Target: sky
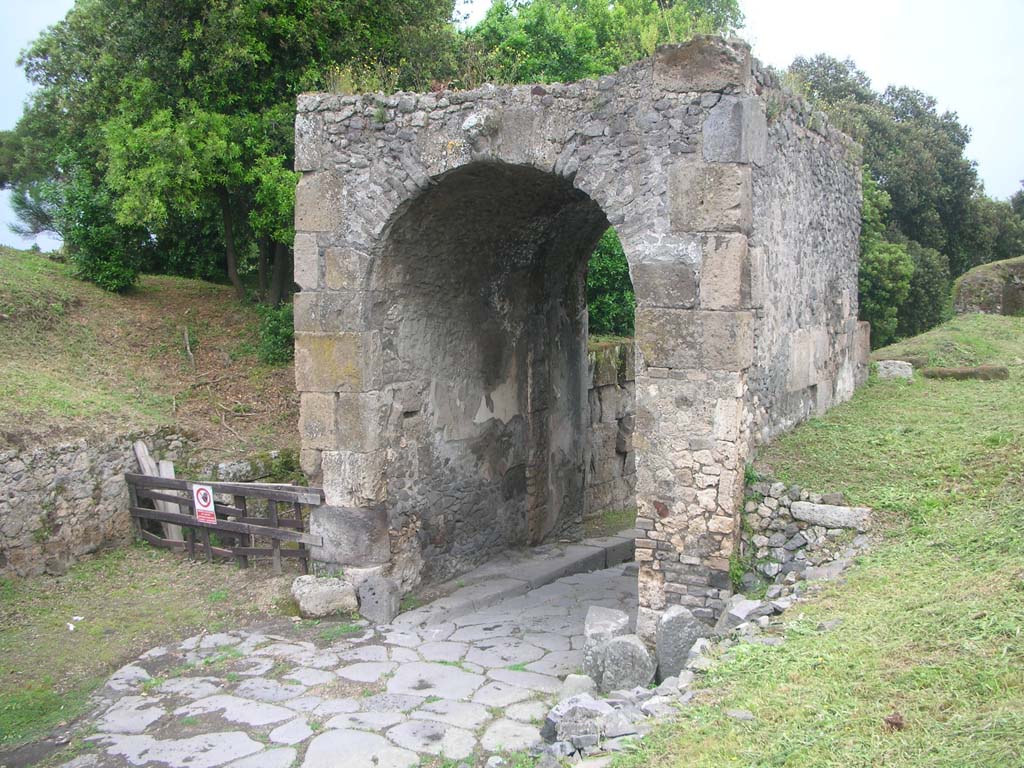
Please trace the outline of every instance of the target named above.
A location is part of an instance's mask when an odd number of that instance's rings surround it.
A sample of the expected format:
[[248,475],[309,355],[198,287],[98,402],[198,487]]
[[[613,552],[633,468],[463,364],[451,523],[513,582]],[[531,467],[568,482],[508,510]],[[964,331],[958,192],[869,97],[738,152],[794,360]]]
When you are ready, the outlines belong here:
[[[987,193],[1003,200],[1019,189],[1024,175],[1024,142],[1020,138],[1020,126],[1024,125],[1024,86],[1017,76],[1020,55],[1019,36],[1024,27],[1024,0],[909,0],[740,0],[747,22],[739,34],[751,43],[755,55],[765,63],[784,69],[797,56],[824,52],[841,59],[849,57],[870,76],[878,91],[889,85],[908,85],[935,96],[940,110],[953,110],[973,132],[967,155],[976,162]],[[15,62],[19,52],[46,27],[62,18],[73,4],[72,0],[0,0],[0,129],[9,129],[16,123],[29,88]],[[24,247],[30,244],[10,232],[7,225],[13,219],[6,191],[0,195],[0,243]],[[472,21],[480,18],[491,0],[470,0],[465,4]],[[53,247],[54,240],[39,240],[42,248]]]

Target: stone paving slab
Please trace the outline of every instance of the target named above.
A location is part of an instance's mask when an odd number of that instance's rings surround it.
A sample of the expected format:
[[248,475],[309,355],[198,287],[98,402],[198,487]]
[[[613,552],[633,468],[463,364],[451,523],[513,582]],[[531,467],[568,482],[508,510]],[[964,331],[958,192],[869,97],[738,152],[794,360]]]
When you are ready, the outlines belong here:
[[[483,765],[488,754],[528,748],[540,739],[537,724],[554,703],[566,670],[573,671],[580,664],[584,619],[589,605],[599,603],[635,611],[637,578],[627,567],[620,565],[597,573],[579,572],[533,590],[520,586],[496,604],[490,599],[510,585],[477,586],[471,593],[478,607],[433,624],[403,623],[368,630],[319,647],[317,626],[280,620],[276,627],[198,635],[179,644],[154,649],[117,672],[95,698],[95,714],[83,725],[92,731],[86,752],[64,768],[283,768],[288,765],[304,768],[412,768],[423,761],[443,759]],[[546,568],[565,568],[566,548],[559,548]],[[586,564],[596,550],[572,562]]]

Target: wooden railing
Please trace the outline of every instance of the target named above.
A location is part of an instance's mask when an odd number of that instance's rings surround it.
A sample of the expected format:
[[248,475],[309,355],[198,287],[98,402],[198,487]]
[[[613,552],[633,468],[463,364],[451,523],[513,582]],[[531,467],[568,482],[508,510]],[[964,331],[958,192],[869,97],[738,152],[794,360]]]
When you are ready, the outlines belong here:
[[[322,546],[322,537],[310,535],[306,529],[302,507],[323,505],[324,497],[322,489],[286,485],[255,483],[201,482],[126,473],[133,524],[136,536],[156,546],[186,550],[192,559],[196,559],[197,549],[201,549],[208,563],[215,556],[234,558],[240,568],[248,567],[251,558],[270,556],[276,574],[282,571],[282,558],[299,558],[304,572],[309,572],[309,546]],[[214,493],[216,522],[203,522],[197,518],[193,490],[194,485],[210,486]],[[168,526],[180,526],[184,536],[183,541],[167,537]],[[265,540],[270,543],[257,547],[258,540]],[[213,543],[211,534],[215,534],[218,543]],[[153,509],[142,505],[151,501]],[[142,521],[153,521],[148,526]]]

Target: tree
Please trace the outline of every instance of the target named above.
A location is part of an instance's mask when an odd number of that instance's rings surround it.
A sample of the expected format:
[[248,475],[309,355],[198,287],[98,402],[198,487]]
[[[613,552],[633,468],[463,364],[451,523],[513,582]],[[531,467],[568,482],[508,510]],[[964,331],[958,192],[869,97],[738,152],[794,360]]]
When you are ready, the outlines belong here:
[[872,330],[871,339],[873,348],[882,347],[896,340],[898,321],[898,311],[909,295],[911,277],[914,271],[914,264],[905,246],[885,239],[885,218],[891,204],[887,193],[874,181],[866,168],[863,173],[863,198],[860,246],[859,296],[860,318],[871,323]]
[[901,338],[918,335],[937,325],[947,319],[951,308],[951,284],[948,260],[941,252],[925,247],[911,240],[905,240],[904,245],[913,265],[906,299],[899,305],[896,335]]
[[633,336],[634,326],[635,297],[629,273],[628,263],[615,229],[609,228],[602,236],[589,261],[587,281],[587,302],[589,318],[589,330],[592,335]]
[[[37,88],[17,130],[13,150],[0,141],[1,180],[16,187],[47,181],[59,187],[70,182],[56,160],[63,148],[71,149],[110,202],[115,215],[111,226],[130,232],[144,228],[161,247],[148,249],[142,262],[161,268],[161,257],[174,251],[171,240],[206,232],[215,215],[219,223],[216,240],[223,249],[223,271],[242,295],[242,273],[255,261],[262,295],[272,304],[281,299],[289,282],[291,227],[294,188],[292,132],[295,96],[301,91],[324,86],[332,69],[351,62],[371,61],[398,72],[402,87],[426,87],[432,79],[452,71],[455,34],[451,26],[452,0],[217,0],[80,0],[65,19],[47,31],[22,55],[21,64]],[[32,169],[7,159],[22,156],[31,132],[21,126],[47,125],[36,154],[42,167]]]

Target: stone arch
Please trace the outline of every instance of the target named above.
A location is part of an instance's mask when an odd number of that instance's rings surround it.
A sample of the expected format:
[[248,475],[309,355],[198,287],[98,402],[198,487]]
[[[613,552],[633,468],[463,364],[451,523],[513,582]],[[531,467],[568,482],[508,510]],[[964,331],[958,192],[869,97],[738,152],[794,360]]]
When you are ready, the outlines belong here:
[[[754,436],[768,435],[847,395],[860,372],[855,286],[859,177],[850,143],[779,90],[742,44],[699,38],[593,82],[427,94],[300,96],[296,128],[296,168],[303,173],[296,196],[296,368],[304,469],[323,481],[328,503],[312,523],[326,537],[320,560],[348,567],[383,567],[405,585],[453,574],[480,554],[511,543],[536,542],[572,526],[575,519],[573,392],[579,392],[581,266],[606,224],[615,225],[626,248],[637,301],[635,352],[640,633],[651,637],[657,614],[674,602],[711,621],[730,595],[729,560],[737,540],[744,468]],[[794,311],[785,294],[787,283],[808,303],[827,290],[837,301]],[[503,508],[502,522],[483,510]]]

